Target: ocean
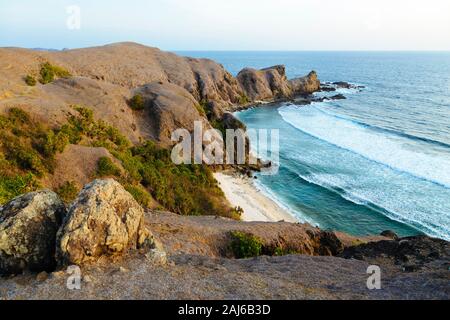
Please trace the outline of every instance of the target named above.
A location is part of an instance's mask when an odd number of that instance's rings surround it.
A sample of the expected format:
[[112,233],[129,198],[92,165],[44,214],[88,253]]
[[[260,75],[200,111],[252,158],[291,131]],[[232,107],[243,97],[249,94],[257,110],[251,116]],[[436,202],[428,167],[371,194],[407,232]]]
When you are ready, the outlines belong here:
[[352,89],[337,89],[348,99],[314,103],[307,106],[283,103],[236,112],[236,116],[250,128],[280,129],[280,171],[274,176],[257,175],[257,187],[300,219],[327,229],[339,230],[355,235],[377,234],[389,228],[402,236],[424,234],[450,240],[450,52],[177,52],[184,55],[210,58],[223,64],[234,76],[244,67],[261,68],[284,63],[289,78],[306,75],[310,70],[315,70],[322,82],[344,81],[365,87],[360,91]]

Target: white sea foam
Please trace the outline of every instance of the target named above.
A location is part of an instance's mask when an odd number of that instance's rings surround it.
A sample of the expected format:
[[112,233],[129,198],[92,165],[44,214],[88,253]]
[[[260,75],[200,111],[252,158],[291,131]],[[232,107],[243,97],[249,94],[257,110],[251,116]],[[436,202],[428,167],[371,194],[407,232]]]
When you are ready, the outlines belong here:
[[279,108],[279,112],[285,121],[302,131],[312,136],[360,155],[368,159],[426,180],[431,181],[450,188],[450,152],[426,151],[418,143],[407,138],[401,137],[384,132],[380,132],[345,119],[339,118],[325,112],[320,105],[316,104],[307,107],[287,106]]
[[[415,226],[429,235],[445,239],[450,240],[450,231],[448,227],[450,224],[450,216],[444,212],[441,214],[432,214],[431,212],[439,209],[436,205],[436,200],[441,201],[445,201],[445,199],[438,199],[431,197],[421,199],[421,203],[417,204],[411,197],[411,191],[407,190],[409,185],[402,189],[395,185],[390,186],[386,185],[383,189],[377,188],[373,188],[376,177],[360,177],[356,182],[354,177],[348,175],[317,173],[312,173],[305,175],[298,175],[303,179],[309,182],[323,187],[337,193],[343,198],[354,203],[361,205],[368,206],[393,220]],[[433,192],[430,190],[426,190],[426,194]]]

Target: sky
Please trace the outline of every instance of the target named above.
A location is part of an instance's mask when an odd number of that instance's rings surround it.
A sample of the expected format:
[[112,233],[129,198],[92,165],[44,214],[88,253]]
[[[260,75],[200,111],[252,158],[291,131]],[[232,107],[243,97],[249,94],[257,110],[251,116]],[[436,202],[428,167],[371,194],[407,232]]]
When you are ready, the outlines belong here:
[[249,0],[88,0],[0,0],[0,47],[13,46],[32,48],[77,48],[123,41],[133,41],[167,50],[450,50],[450,0]]

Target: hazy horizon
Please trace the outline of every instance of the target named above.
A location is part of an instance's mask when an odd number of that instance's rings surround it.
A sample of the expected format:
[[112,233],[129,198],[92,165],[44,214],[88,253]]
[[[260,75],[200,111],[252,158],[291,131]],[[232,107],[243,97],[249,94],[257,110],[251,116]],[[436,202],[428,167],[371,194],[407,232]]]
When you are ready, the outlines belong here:
[[[46,48],[50,49],[79,48],[126,41],[136,42],[170,51],[450,51],[450,41],[447,37],[450,33],[450,2],[445,0],[431,0],[425,3],[418,0],[407,1],[371,0],[366,1],[346,0],[338,2],[331,0],[279,0],[221,1],[193,0],[189,1],[175,0],[156,0],[152,1],[136,0],[127,2],[98,0],[94,3],[86,0],[46,0],[38,2],[22,0],[8,3],[0,1],[0,47]],[[68,21],[75,14],[79,11],[79,28],[68,28]]]

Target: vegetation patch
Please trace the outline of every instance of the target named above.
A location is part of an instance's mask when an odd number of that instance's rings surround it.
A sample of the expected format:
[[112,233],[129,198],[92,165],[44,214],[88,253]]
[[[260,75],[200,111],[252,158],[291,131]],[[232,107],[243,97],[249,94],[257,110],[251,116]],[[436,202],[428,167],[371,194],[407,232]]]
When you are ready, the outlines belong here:
[[128,105],[129,105],[131,109],[136,110],[143,110],[145,107],[145,101],[144,97],[140,94],[136,94],[128,101]]
[[101,177],[110,176],[120,176],[120,170],[109,157],[102,157],[98,160],[97,167],[97,175]]
[[25,83],[30,86],[35,86],[37,82],[35,78],[36,77],[30,76],[32,75],[27,75],[25,78]]
[[43,84],[47,84],[52,82],[56,78],[67,78],[71,76],[71,74],[65,69],[61,67],[53,65],[48,62],[46,62],[41,65],[39,82]]
[[201,116],[206,116],[207,116],[207,114],[209,119],[208,105],[208,101],[204,99],[202,99],[199,104],[195,104],[195,106],[198,112]]
[[0,169],[0,205],[5,203],[14,198],[24,193],[35,191],[39,187],[39,183],[31,173],[20,175],[21,174],[13,175],[9,175],[4,173],[2,169]]
[[147,191],[147,190],[140,185],[133,185],[129,184],[124,186],[125,188],[141,206],[145,207],[149,207],[152,204],[153,200],[152,198]]
[[239,99],[239,104],[241,105],[245,105],[251,102],[250,101],[250,100],[247,95],[244,94],[240,96]]
[[278,246],[274,248],[276,249],[270,251],[268,255],[281,256],[293,254],[298,254],[298,251],[292,248],[287,248],[282,246]]
[[68,204],[74,201],[77,196],[80,190],[80,189],[75,182],[71,181],[67,181],[58,187],[55,191],[63,201],[67,204]]
[[262,254],[263,246],[263,240],[251,234],[239,231],[231,231],[230,234],[232,240],[230,246],[234,256],[239,259],[244,258],[256,257]]

